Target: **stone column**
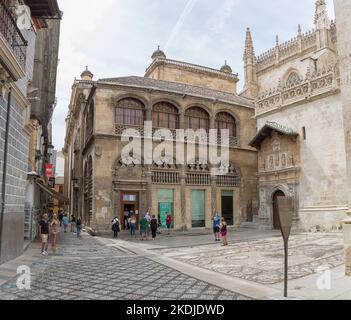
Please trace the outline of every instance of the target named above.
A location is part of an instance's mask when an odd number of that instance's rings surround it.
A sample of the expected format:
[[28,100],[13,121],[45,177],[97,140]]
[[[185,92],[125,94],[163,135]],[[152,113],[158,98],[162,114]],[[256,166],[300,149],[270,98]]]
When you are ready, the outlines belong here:
[[211,175],[211,214],[213,215],[217,210],[217,176]]
[[151,166],[149,166],[147,167],[146,176],[146,183],[147,181],[146,188],[146,209],[151,208],[152,208],[152,175]]
[[213,112],[210,117],[210,129],[215,129],[215,116],[214,112]]
[[181,217],[182,231],[186,231],[187,230],[186,211],[186,178],[185,165],[183,165],[181,169],[180,180],[180,195]]
[[[346,186],[349,190],[351,187],[351,89],[350,91],[351,83],[351,57],[350,53],[351,43],[351,1],[339,0],[334,0],[338,43],[339,64],[341,84],[341,96],[343,107],[343,121],[345,136],[346,163],[347,169]],[[344,222],[345,255],[346,267],[346,274],[351,276],[351,197],[351,193],[347,192],[348,202],[348,216]]]
[[114,182],[113,189],[113,209],[114,216],[118,217],[119,220],[120,218],[120,214],[121,214],[120,210],[120,206],[121,202],[120,201],[121,197],[121,193],[117,184],[115,183]]

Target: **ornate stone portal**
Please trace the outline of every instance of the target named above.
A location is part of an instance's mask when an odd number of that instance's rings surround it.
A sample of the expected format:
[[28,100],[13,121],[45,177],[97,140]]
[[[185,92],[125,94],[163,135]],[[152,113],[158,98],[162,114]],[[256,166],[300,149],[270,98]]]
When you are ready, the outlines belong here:
[[259,182],[259,195],[260,199],[259,220],[261,227],[270,229],[279,227],[279,222],[275,221],[277,218],[274,208],[276,194],[283,195],[294,198],[294,228],[298,228],[299,189],[299,150],[297,138],[298,134],[292,130],[271,122],[268,122],[257,134],[250,144],[251,146],[256,147],[259,151],[259,170],[258,174]]

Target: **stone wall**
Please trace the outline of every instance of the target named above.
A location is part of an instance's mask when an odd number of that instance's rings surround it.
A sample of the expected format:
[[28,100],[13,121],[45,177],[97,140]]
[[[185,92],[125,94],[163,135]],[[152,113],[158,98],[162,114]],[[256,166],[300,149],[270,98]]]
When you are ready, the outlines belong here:
[[[0,258],[0,263],[13,259],[22,253],[23,249],[24,227],[24,213],[26,177],[28,166],[28,152],[29,136],[23,127],[23,109],[12,97],[11,101],[9,142],[7,164],[7,169],[5,209],[2,242],[2,254]],[[0,97],[0,194],[1,190],[3,176],[4,148],[5,128],[7,113],[7,100]]]
[[[345,187],[345,177],[346,171],[345,152],[343,134],[343,125],[341,100],[339,93],[332,96],[326,97],[315,101],[285,109],[258,119],[258,128],[262,127],[266,121],[272,121],[288,127],[300,134],[299,140],[300,146],[301,169],[300,173],[299,190],[299,215],[301,226],[304,230],[321,230],[325,229],[330,230],[340,228],[340,219],[345,213],[346,207],[347,191]],[[306,136],[306,140],[303,140],[303,127],[305,128]]]
[[147,75],[149,78],[168,81],[178,82],[196,86],[204,87],[233,94],[236,94],[237,90],[236,80],[225,75],[219,76],[214,73],[196,71],[189,69],[167,64],[162,64],[154,69],[151,73]]

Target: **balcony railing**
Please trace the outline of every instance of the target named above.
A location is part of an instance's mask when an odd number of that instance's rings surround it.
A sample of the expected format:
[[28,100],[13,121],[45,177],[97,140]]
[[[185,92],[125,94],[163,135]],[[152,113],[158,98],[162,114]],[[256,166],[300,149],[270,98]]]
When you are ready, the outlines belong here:
[[3,0],[0,0],[0,32],[1,36],[5,39],[8,45],[11,49],[18,62],[23,69],[25,69],[26,59],[26,49],[27,43],[18,27],[14,18],[10,11],[5,4]]

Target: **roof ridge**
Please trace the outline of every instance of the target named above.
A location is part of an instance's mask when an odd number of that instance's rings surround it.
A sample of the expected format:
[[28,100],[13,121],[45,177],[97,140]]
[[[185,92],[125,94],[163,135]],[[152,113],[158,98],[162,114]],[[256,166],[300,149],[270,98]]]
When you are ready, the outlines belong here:
[[211,91],[220,93],[222,94],[231,95],[231,96],[240,98],[244,100],[250,101],[252,100],[239,96],[238,94],[234,94],[227,92],[214,89],[191,84],[166,80],[154,79],[146,77],[138,76],[121,76],[123,77],[105,78],[99,79],[98,81],[114,80],[130,78],[145,79],[148,81],[157,82],[171,83],[173,84],[187,86],[196,88],[203,89]]

